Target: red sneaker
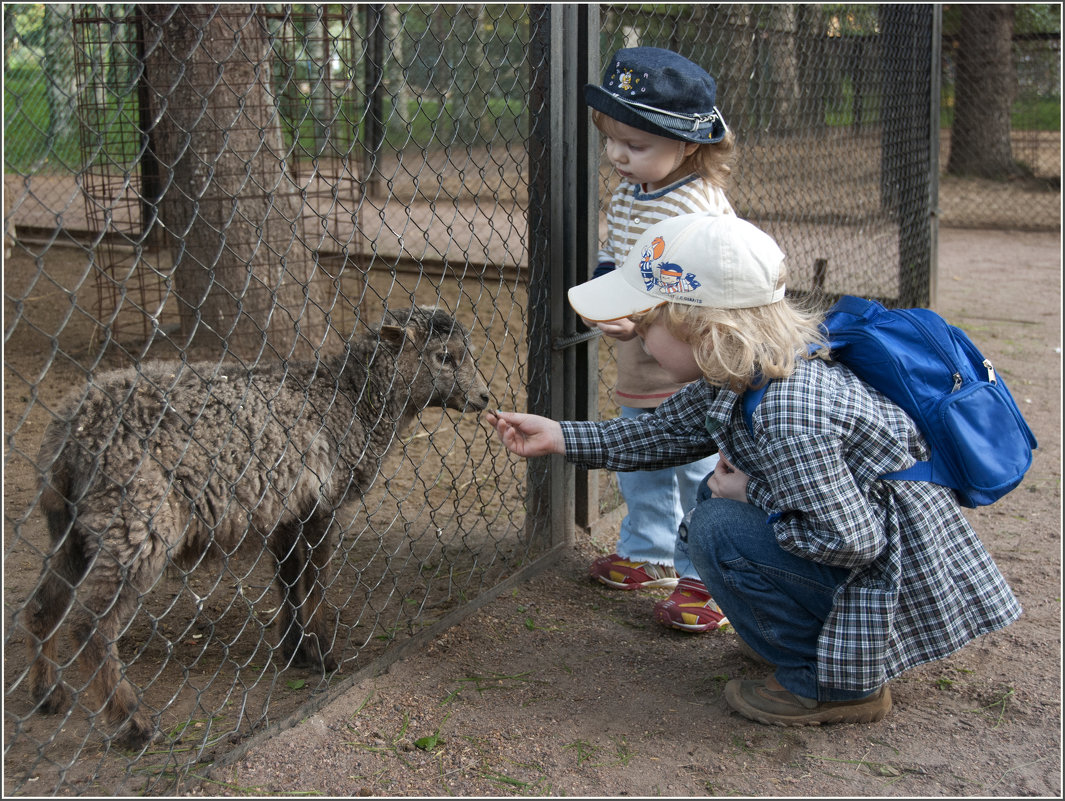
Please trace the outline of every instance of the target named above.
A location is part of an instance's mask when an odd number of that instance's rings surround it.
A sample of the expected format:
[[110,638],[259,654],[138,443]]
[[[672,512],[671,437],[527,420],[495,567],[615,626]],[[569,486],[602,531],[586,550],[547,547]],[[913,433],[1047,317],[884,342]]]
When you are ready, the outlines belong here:
[[590,577],[616,589],[628,590],[648,588],[672,588],[678,585],[678,578],[673,568],[645,562],[636,562],[624,559],[615,553],[595,560],[589,568]]
[[706,588],[698,579],[682,578],[669,598],[655,604],[654,613],[655,619],[664,626],[694,633],[713,631],[728,624],[728,620],[714,601]]

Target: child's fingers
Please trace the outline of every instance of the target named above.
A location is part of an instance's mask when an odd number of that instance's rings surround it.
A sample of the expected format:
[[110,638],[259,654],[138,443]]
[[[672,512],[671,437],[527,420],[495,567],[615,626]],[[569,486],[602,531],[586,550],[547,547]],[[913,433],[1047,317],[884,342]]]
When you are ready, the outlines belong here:
[[485,412],[485,421],[495,429],[500,440],[508,450],[519,452],[524,438],[519,429],[514,423],[518,422],[515,418],[522,416],[516,413],[510,413],[497,410]]

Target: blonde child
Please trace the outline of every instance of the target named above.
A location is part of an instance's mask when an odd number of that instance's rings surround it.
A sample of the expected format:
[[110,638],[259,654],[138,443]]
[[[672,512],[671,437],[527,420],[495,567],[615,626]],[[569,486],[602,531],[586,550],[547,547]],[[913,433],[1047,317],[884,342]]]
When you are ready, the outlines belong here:
[[[647,231],[619,270],[570,289],[570,304],[590,321],[632,318],[644,346],[676,382],[693,381],[644,418],[560,423],[536,416],[499,412],[485,416],[509,450],[524,457],[556,453],[583,467],[631,470],[681,463],[716,450],[721,458],[680,531],[695,567],[749,651],[774,668],[767,679],[728,681],[723,696],[733,710],[763,724],[796,725],[880,721],[892,707],[888,681],[910,667],[947,656],[979,635],[1004,627],[1020,615],[1021,607],[947,488],[927,482],[886,480],[879,477],[928,458],[927,444],[911,419],[894,403],[866,386],[847,367],[829,360],[818,315],[801,309],[784,297],[784,257],[769,235],[732,216],[688,215],[663,222]],[[773,378],[754,414],[752,434],[741,411],[743,392]]]
[[[651,47],[620,49],[607,64],[602,84],[585,86],[585,100],[593,110],[593,120],[603,136],[606,156],[622,181],[611,198],[607,214],[607,234],[593,276],[607,274],[628,254],[638,237],[654,223],[681,214],[703,212],[720,215],[735,214],[723,191],[729,175],[735,141],[716,106],[716,82],[704,69],[672,51]],[[614,552],[592,562],[589,576],[615,589],[675,588],[671,596],[655,605],[654,616],[662,624],[693,633],[716,630],[725,620],[683,553],[675,550],[678,527],[686,511],[693,506],[700,480],[715,467],[715,455],[687,464],[617,475],[618,486],[627,506]],[[623,417],[635,417],[653,410],[684,385],[671,379],[643,350],[629,320],[586,322],[614,339],[618,376],[613,395]]]

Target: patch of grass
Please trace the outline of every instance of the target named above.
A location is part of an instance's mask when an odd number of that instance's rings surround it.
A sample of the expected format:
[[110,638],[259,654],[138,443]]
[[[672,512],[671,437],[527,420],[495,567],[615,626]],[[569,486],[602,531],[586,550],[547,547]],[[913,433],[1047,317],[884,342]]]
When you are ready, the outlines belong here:
[[976,713],[980,713],[995,717],[995,722],[992,728],[997,728],[1002,722],[1006,713],[1009,701],[1015,692],[1015,688],[1008,688],[995,700],[989,704],[970,711]]
[[451,714],[450,710],[444,717],[431,735],[419,738],[414,741],[415,746],[427,752],[431,752],[444,742],[440,736],[440,730]]
[[592,744],[584,740],[578,740],[563,746],[563,750],[575,750],[577,758],[577,765],[579,766],[583,763],[592,759],[598,749]]
[[480,776],[493,782],[520,789],[529,787],[530,783],[509,777],[503,774],[487,773],[482,772]]
[[624,738],[614,738],[616,753],[616,760],[615,765],[627,766],[636,754]]
[[921,773],[921,770],[897,767],[888,763],[864,759],[841,759],[806,753],[806,758],[824,762],[857,766],[866,770],[873,775],[890,779],[888,785],[901,779],[906,773]]
[[195,778],[200,780],[207,784],[212,784],[243,795],[261,796],[265,795],[293,797],[321,796],[322,792],[315,790],[272,790],[263,786],[247,786],[197,775]]

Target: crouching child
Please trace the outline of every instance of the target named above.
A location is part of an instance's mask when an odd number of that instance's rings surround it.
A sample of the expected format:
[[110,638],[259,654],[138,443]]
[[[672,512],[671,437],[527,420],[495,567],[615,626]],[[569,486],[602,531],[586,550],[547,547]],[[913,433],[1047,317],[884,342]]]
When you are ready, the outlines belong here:
[[[717,451],[721,457],[680,527],[680,544],[748,650],[774,669],[766,679],[728,681],[724,699],[733,710],[762,724],[791,725],[879,721],[891,710],[890,680],[911,667],[947,656],[976,637],[1016,621],[1022,610],[992,559],[961,512],[951,489],[931,483],[880,478],[928,457],[927,444],[906,412],[830,358],[819,314],[784,296],[784,255],[770,236],[736,217],[694,214],[674,218],[648,228],[620,269],[570,289],[569,302],[581,317],[598,322],[631,317],[645,348],[677,383],[693,382],[646,415],[602,421],[555,421],[532,415],[498,411],[485,416],[509,451],[524,457],[559,453],[583,469],[644,470],[686,463]],[[743,392],[772,379],[748,429],[742,408]]]

